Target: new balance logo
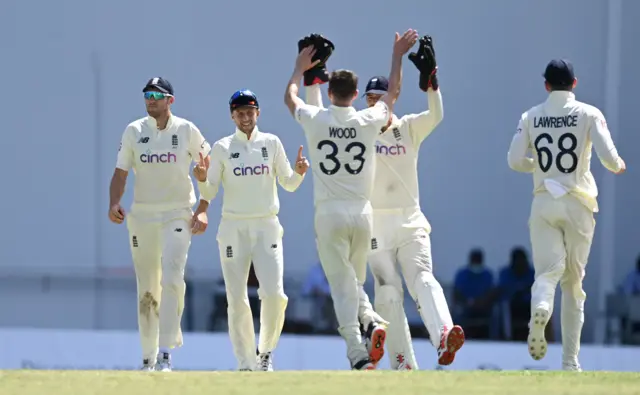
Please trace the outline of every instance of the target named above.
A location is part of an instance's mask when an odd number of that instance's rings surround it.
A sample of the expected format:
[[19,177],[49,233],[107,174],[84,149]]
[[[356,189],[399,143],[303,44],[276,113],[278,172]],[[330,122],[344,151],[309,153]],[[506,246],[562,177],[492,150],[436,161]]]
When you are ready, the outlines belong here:
[[275,249],[279,246],[276,244],[272,244],[271,247],[273,249]]
[[177,233],[182,232],[182,228],[177,228],[176,227],[175,232],[179,232]]
[[378,243],[376,238],[372,238],[371,241],[371,250],[374,250],[378,248]]
[[145,144],[149,142],[149,137],[141,137],[138,141],[138,143]]
[[226,257],[228,258],[232,258],[233,256],[233,250],[231,246],[227,246],[226,249]]
[[231,153],[230,155],[230,159],[238,159],[239,157],[239,153]]
[[135,236],[132,236],[132,246],[134,247],[138,247],[138,243],[137,236],[133,235]]

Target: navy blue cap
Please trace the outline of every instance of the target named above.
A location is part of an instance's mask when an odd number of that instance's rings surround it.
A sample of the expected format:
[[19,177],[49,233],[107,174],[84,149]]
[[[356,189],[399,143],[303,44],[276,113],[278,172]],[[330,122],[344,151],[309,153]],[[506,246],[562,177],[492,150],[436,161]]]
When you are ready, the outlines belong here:
[[560,85],[564,86],[568,85],[572,85],[575,78],[574,70],[572,65],[570,61],[563,59],[554,59],[548,63],[543,76],[548,83],[552,85]]
[[365,92],[363,96],[367,94],[384,94],[388,91],[388,87],[389,83],[387,78],[383,76],[375,76],[370,79],[366,86]]
[[169,95],[174,95],[174,91],[171,83],[167,80],[161,77],[154,77],[149,80],[143,89],[143,93],[152,90],[156,90]]
[[235,92],[231,97],[229,101],[230,110],[232,111],[237,108],[246,106],[253,107],[259,110],[259,104],[256,95],[251,91],[247,89],[243,89]]

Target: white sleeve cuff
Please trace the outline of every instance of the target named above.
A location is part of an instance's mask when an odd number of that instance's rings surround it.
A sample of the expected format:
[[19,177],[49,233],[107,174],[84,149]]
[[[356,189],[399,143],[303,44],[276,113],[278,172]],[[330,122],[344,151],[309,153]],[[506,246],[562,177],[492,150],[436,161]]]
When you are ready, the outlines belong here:
[[209,204],[211,199],[206,197],[207,193],[206,192],[210,187],[209,183],[208,181],[202,182],[198,181],[197,183],[199,192],[200,194],[199,200],[203,200],[208,202]]

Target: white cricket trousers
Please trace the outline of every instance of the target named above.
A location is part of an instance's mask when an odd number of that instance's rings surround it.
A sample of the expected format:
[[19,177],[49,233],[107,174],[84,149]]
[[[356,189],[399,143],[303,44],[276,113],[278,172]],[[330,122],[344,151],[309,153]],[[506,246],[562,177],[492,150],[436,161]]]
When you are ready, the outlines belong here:
[[346,201],[327,203],[320,203],[316,206],[315,221],[316,242],[319,258],[329,284],[335,312],[339,327],[338,331],[345,340],[347,347],[347,356],[352,366],[357,363],[369,357],[367,350],[361,335],[360,328],[359,315],[370,315],[362,310],[374,311],[364,290],[363,286],[366,279],[366,271],[367,259],[370,249],[372,226],[372,211],[370,202]]
[[254,325],[247,290],[247,283],[252,261],[259,284],[258,294],[261,302],[260,325],[258,348],[259,353],[272,352],[276,347],[282,331],[288,299],[283,289],[283,248],[282,243],[283,229],[276,216],[264,218],[250,219],[233,219],[223,218],[220,223],[217,236],[228,305],[228,325],[230,338],[239,369],[256,369],[256,349]]
[[562,291],[561,312],[561,322],[563,357],[563,363],[577,364],[582,327],[584,322],[584,305],[586,297],[582,284],[594,234],[595,222],[593,212],[572,195],[565,195],[557,199],[544,191],[535,195],[532,204],[529,222],[533,261],[535,272],[535,280],[532,290],[531,310],[541,309],[549,312],[550,317],[553,311],[555,291],[559,282]]
[[452,328],[453,323],[443,289],[432,273],[432,258],[430,236],[430,225],[419,209],[403,209],[399,210],[374,210],[374,229],[372,241],[372,249],[369,262],[375,281],[375,310],[389,322],[386,344],[389,354],[391,368],[396,370],[403,361],[414,370],[418,369],[408,324],[403,304],[404,292],[400,270],[404,278],[410,295],[416,301],[419,313],[429,333],[432,345],[438,349],[444,327]]
[[160,213],[131,212],[127,217],[130,244],[137,282],[138,308],[138,325],[140,334],[143,359],[155,361],[160,347],[168,349],[182,346],[183,342],[181,323],[184,306],[185,288],[184,274],[192,235],[190,225],[192,214],[191,208]]

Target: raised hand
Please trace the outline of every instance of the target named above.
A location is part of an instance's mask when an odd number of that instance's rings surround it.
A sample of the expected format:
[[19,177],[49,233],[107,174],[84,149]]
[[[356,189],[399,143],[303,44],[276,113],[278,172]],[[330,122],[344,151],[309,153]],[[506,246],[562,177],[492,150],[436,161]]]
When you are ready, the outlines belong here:
[[198,163],[194,166],[193,173],[195,178],[200,182],[205,182],[207,179],[207,174],[210,164],[210,160],[209,156],[204,157],[202,153],[199,153],[200,158]]
[[393,50],[394,55],[399,56],[404,56],[413,46],[418,40],[419,35],[417,31],[413,29],[409,29],[401,36],[396,32],[395,36],[395,40]]
[[309,167],[309,163],[306,158],[302,155],[303,149],[303,148],[302,144],[299,148],[295,164],[295,172],[301,175],[305,174]]
[[296,59],[296,70],[299,72],[304,72],[310,69],[320,63],[320,60],[312,61],[313,57],[316,53],[316,48],[312,45],[310,45],[300,51]]

